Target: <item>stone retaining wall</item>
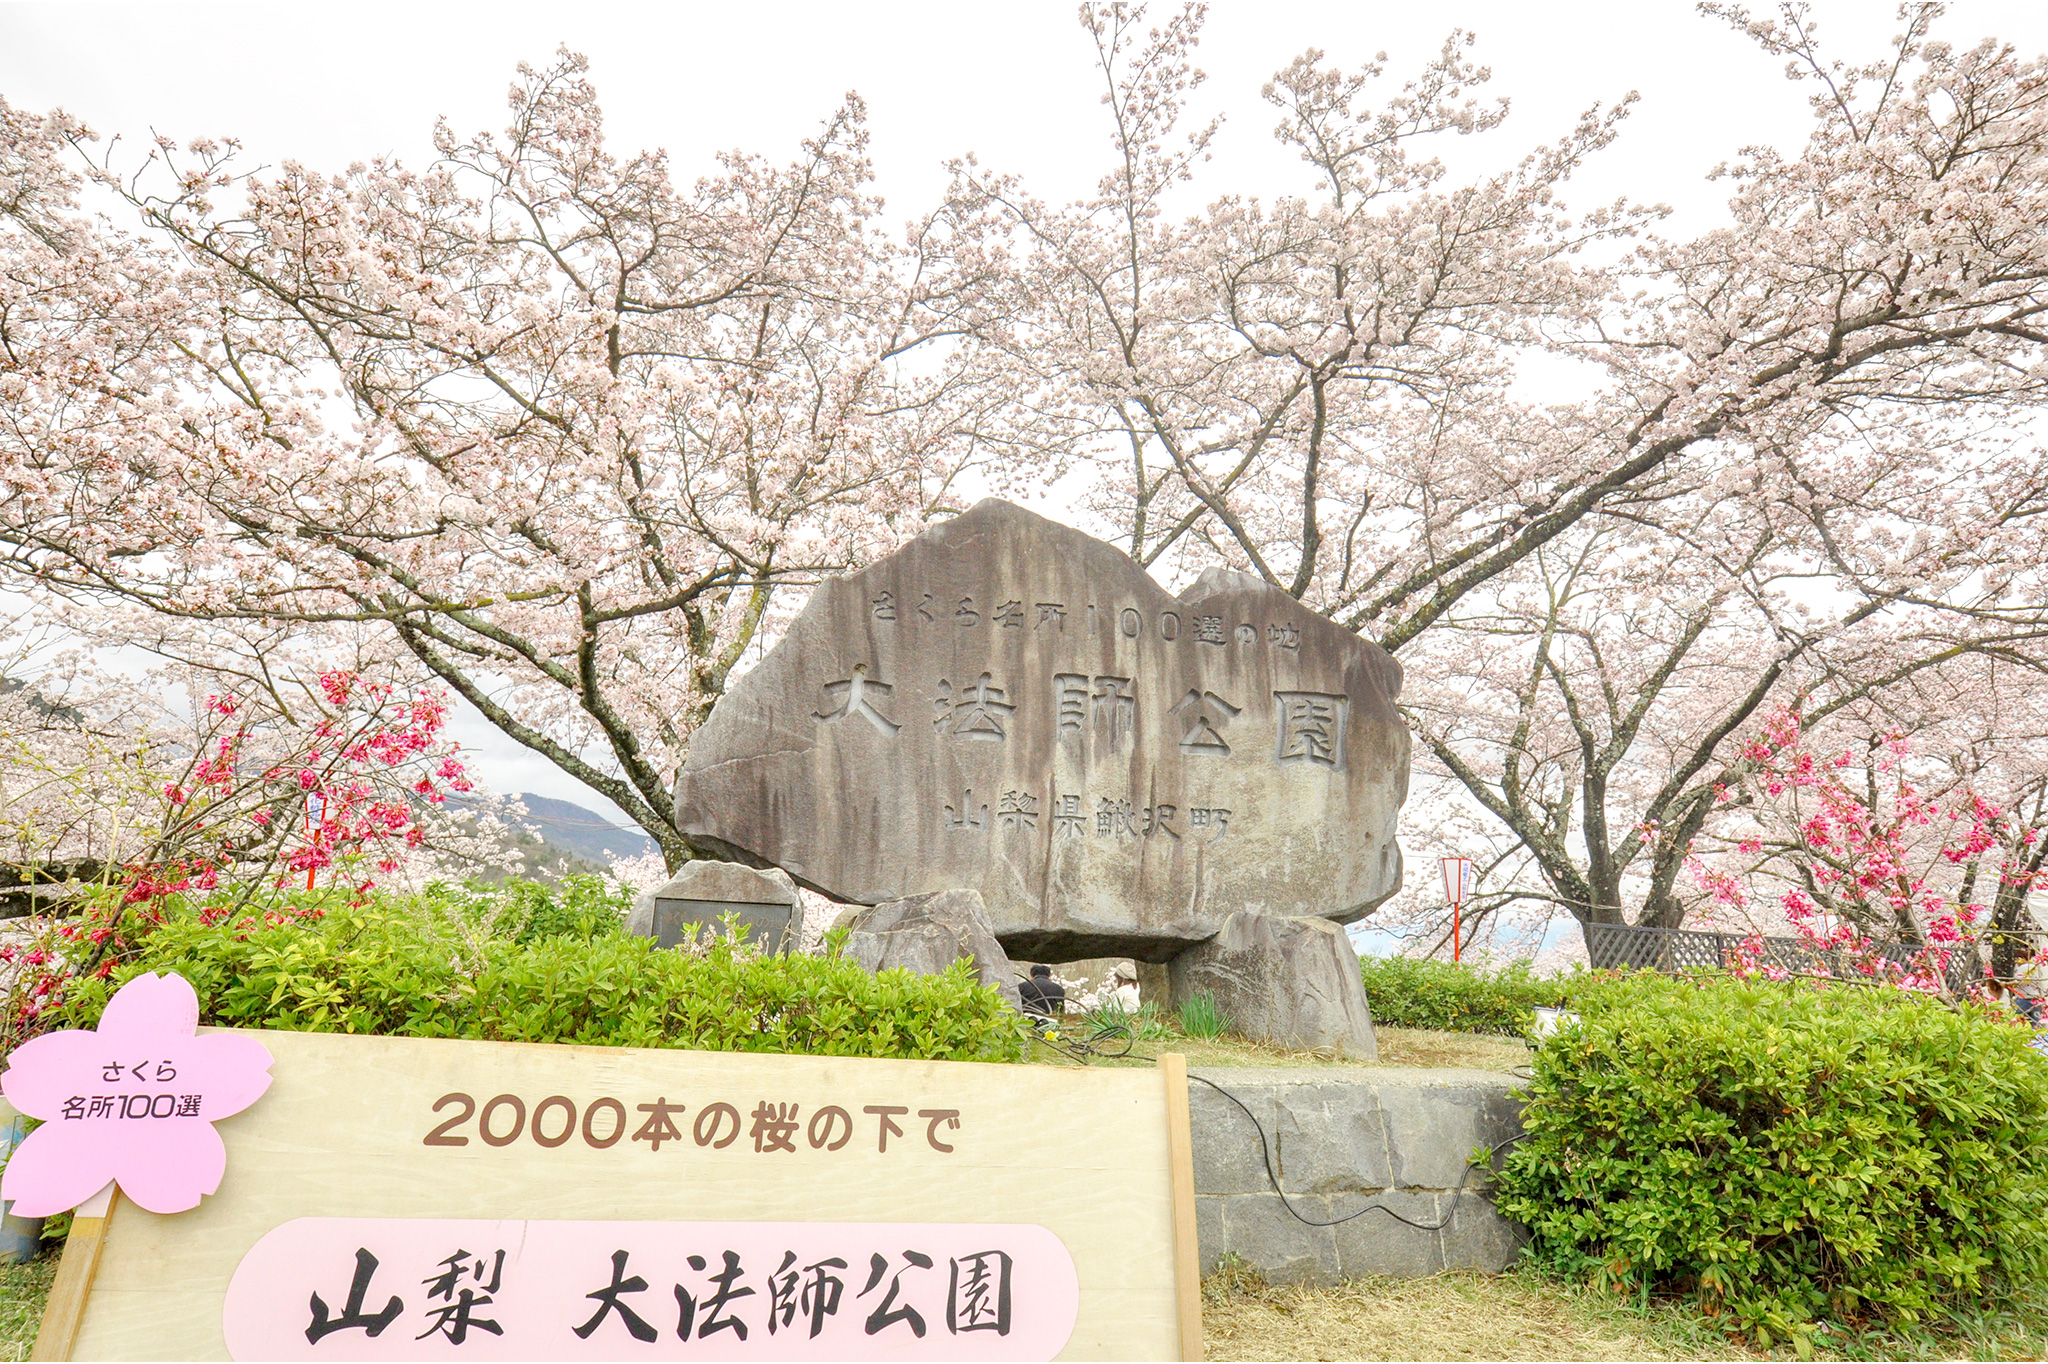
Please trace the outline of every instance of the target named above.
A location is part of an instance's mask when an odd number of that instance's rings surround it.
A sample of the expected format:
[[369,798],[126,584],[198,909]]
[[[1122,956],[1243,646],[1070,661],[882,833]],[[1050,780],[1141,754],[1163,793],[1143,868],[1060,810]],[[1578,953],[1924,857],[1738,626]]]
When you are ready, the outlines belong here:
[[1517,1079],[1477,1070],[1388,1067],[1245,1068],[1201,1067],[1192,1072],[1232,1092],[1258,1119],[1287,1199],[1304,1216],[1325,1222],[1375,1202],[1419,1223],[1449,1222],[1438,1230],[1417,1230],[1375,1210],[1333,1227],[1311,1227],[1290,1214],[1272,1188],[1252,1124],[1237,1106],[1197,1079],[1189,1083],[1196,1199],[1202,1271],[1209,1274],[1226,1252],[1237,1255],[1275,1283],[1327,1283],[1367,1275],[1421,1277],[1447,1269],[1502,1270],[1513,1260],[1527,1233],[1494,1211],[1487,1173],[1475,1169],[1453,1211],[1453,1196],[1473,1148],[1497,1143],[1521,1131]]

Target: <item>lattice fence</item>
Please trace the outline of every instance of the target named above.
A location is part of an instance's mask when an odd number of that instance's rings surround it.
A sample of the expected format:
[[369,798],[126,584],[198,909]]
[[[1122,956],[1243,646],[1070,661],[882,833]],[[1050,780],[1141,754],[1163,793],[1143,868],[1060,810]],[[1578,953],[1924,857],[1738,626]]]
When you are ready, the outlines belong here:
[[[1586,924],[1584,930],[1590,963],[1597,969],[1628,967],[1674,974],[1689,969],[1722,970],[1728,963],[1731,954],[1747,940],[1747,935],[1614,924]],[[1812,973],[1822,966],[1836,976],[1856,975],[1853,965],[1839,952],[1816,952],[1794,938],[1762,937],[1762,959],[1791,973]],[[1965,951],[1953,955],[1946,974],[1949,987],[1960,994],[1981,972],[1981,966]],[[1919,949],[1904,943],[1873,944],[1872,953],[1910,968]]]

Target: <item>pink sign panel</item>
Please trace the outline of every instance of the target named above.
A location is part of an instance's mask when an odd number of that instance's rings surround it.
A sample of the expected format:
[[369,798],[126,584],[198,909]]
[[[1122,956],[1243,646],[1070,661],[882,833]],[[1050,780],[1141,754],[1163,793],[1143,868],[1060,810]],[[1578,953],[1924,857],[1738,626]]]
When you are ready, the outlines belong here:
[[235,1359],[320,1360],[547,1360],[1051,1359],[1065,1346],[1076,1322],[1080,1293],[1072,1259],[1061,1241],[1044,1227],[1025,1224],[682,1222],[300,1218],[273,1229],[245,1254],[229,1286],[222,1315],[226,1344]]
[[200,1012],[193,987],[179,975],[145,973],[126,982],[109,1001],[96,1030],[63,1030],[39,1036],[11,1052],[0,1090],[19,1111],[44,1121],[9,1159],[0,1188],[19,1216],[42,1216],[72,1209],[116,1180],[127,1197],[151,1212],[169,1214],[190,1210],[218,1188],[225,1168],[225,1146],[211,1124],[244,1110],[270,1085],[270,1051],[252,1037],[195,1034]]

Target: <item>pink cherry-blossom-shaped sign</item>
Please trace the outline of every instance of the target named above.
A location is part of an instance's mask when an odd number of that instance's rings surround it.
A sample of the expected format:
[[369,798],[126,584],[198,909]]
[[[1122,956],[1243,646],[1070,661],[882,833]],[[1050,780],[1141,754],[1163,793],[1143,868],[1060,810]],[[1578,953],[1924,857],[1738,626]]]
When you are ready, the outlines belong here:
[[269,1088],[272,1056],[255,1038],[226,1034],[197,1036],[198,1002],[191,984],[176,974],[137,976],[119,989],[107,1005],[97,1030],[64,1030],[35,1038],[11,1053],[0,1091],[19,1111],[44,1121],[14,1152],[0,1180],[0,1198],[13,1201],[17,1216],[45,1216],[76,1207],[113,1181],[139,1206],[162,1215],[189,1210],[217,1189],[225,1169],[226,1148],[211,1123],[246,1109]]

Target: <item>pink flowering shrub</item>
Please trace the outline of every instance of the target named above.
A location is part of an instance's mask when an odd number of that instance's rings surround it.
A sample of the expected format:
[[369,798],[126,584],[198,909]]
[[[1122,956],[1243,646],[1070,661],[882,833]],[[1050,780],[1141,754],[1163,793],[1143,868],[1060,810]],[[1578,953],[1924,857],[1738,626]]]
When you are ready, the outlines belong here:
[[[2044,833],[1967,789],[1939,790],[1913,773],[1911,744],[1890,734],[1864,752],[1819,750],[1790,710],[1776,714],[1744,749],[1746,775],[1722,796],[1745,809],[1747,821],[1712,861],[1697,848],[1688,862],[1714,916],[1757,922],[1759,909],[1775,910],[1814,960],[1803,974],[1828,976],[1832,959],[1853,975],[1923,991],[1940,991],[1960,966],[1979,976],[1990,968],[1976,949],[1995,913],[2016,919],[2031,888],[2048,883],[2039,855]],[[1771,959],[1757,930],[1730,957],[1738,975],[1785,979],[1788,969]],[[1908,952],[1880,953],[1880,941],[1903,944]]]
[[[98,888],[84,897],[82,913],[42,922],[31,942],[0,945],[0,978],[7,982],[4,1027],[10,1043],[40,1032],[45,1014],[76,976],[104,977],[174,900],[191,906],[205,924],[260,920],[272,924],[318,919],[330,903],[356,903],[427,840],[424,811],[474,787],[461,760],[441,737],[448,704],[438,691],[406,690],[335,669],[317,675],[323,709],[297,724],[278,705],[228,694],[206,696],[191,732],[176,739],[183,759],[157,783],[160,800],[116,858],[106,859]],[[277,894],[288,887],[302,894],[297,902]]]

